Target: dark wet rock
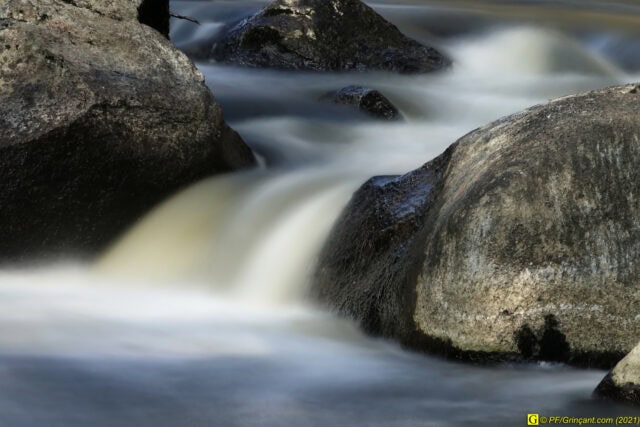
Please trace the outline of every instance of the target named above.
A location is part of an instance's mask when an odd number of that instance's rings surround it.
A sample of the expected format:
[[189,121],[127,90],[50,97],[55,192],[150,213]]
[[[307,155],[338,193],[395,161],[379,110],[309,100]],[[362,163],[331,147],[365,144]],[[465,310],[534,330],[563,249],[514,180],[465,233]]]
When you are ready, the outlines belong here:
[[446,153],[417,170],[403,176],[382,176],[372,178],[355,193],[332,232],[321,254],[318,268],[315,276],[313,292],[322,301],[341,313],[353,316],[367,332],[395,337],[409,335],[413,329],[410,310],[405,309],[412,305],[411,283],[404,278],[413,276],[417,267],[414,246],[420,244],[419,232],[424,227],[424,218],[435,197],[440,191],[444,171],[449,160],[450,152]]
[[451,62],[434,48],[424,46],[402,34],[395,26],[385,20],[372,9],[358,0],[276,0],[258,13],[244,20],[230,30],[213,48],[213,55],[216,60],[232,64],[256,67],[272,67],[282,69],[300,69],[322,71],[381,70],[405,73],[429,72],[448,66]]
[[399,112],[395,106],[383,95],[379,91],[364,87],[358,86],[348,86],[336,91],[327,93],[321,99],[333,102],[337,104],[349,105],[354,107],[364,113],[375,118],[386,120],[396,120],[401,117]]
[[594,391],[594,395],[599,398],[624,402],[640,405],[640,345],[637,346],[614,367],[602,381]]
[[174,191],[204,176],[254,165],[253,155],[237,134],[224,123],[220,108],[205,85],[201,73],[157,31],[137,21],[139,1],[99,1],[85,0],[65,1],[7,0],[0,5],[0,175],[0,260],[28,258],[55,253],[92,253],[101,248],[153,205]]
[[516,359],[561,361],[579,365],[610,367],[634,347],[640,334],[640,203],[640,120],[640,90],[635,86],[621,86],[563,98],[492,123],[461,138],[440,157],[403,177],[374,178],[357,192],[335,226],[321,254],[313,285],[313,293],[327,306],[358,321],[369,332],[395,338],[410,348],[440,353],[452,358],[479,361]]

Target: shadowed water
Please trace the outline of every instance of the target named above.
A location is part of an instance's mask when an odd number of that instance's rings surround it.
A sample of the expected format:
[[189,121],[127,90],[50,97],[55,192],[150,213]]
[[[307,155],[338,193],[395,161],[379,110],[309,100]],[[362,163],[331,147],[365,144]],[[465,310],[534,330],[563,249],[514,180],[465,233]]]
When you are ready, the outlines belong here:
[[[436,156],[463,134],[502,116],[561,95],[636,80],[639,33],[632,28],[639,11],[634,2],[493,2],[396,0],[371,4],[410,36],[440,48],[456,61],[451,71],[435,75],[401,76],[380,73],[330,74],[247,69],[225,66],[201,58],[197,63],[230,122],[252,146],[265,165],[262,169],[208,179],[171,198],[137,225],[92,265],[62,265],[0,272],[0,426],[325,426],[329,425],[406,426],[526,425],[526,413],[583,417],[640,414],[634,409],[591,400],[591,393],[605,372],[547,364],[472,367],[405,351],[394,344],[362,335],[352,323],[319,310],[306,298],[308,273],[332,223],[355,189],[372,175],[405,173]],[[199,18],[201,25],[173,19],[172,40],[186,51],[203,55],[220,31],[256,11],[265,1],[174,1],[173,12]],[[378,89],[400,108],[403,122],[377,123],[350,109],[318,101],[325,92],[356,83]]]

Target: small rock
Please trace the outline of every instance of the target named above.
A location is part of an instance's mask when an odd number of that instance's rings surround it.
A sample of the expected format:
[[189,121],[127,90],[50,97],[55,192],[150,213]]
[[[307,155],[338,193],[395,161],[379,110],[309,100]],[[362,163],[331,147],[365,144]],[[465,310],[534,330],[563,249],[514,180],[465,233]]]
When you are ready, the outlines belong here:
[[395,106],[383,95],[379,91],[364,87],[358,86],[348,86],[336,91],[328,93],[321,98],[323,100],[329,100],[337,104],[350,105],[355,107],[359,110],[375,118],[386,120],[396,120],[401,117],[399,112]]

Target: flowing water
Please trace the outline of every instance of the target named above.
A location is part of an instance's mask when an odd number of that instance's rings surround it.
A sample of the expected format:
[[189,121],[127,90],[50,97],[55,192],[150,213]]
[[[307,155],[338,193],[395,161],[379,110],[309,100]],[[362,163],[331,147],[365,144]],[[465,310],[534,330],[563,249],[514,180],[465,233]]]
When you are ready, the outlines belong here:
[[[371,175],[404,173],[430,160],[463,134],[494,119],[560,95],[636,80],[640,69],[640,8],[634,2],[560,1],[446,1],[390,0],[371,4],[410,36],[440,48],[456,61],[453,70],[438,75],[398,76],[381,73],[345,74],[297,73],[229,67],[203,60],[197,63],[224,109],[227,120],[251,144],[264,165],[258,170],[215,177],[194,185],[157,208],[93,264],[70,263],[0,271],[0,426],[411,426],[526,425],[526,413],[582,417],[638,414],[631,408],[595,401],[589,395],[605,373],[550,364],[471,366],[408,352],[392,343],[362,335],[352,323],[315,308],[307,298],[307,276],[332,223],[354,190]],[[238,0],[230,1],[174,1],[173,12],[198,18],[202,25],[173,20],[173,41],[186,52],[199,53],[226,26],[252,13],[267,2]],[[323,93],[350,84],[366,85],[380,90],[400,108],[405,120],[391,123],[374,122],[349,110],[317,101]]]

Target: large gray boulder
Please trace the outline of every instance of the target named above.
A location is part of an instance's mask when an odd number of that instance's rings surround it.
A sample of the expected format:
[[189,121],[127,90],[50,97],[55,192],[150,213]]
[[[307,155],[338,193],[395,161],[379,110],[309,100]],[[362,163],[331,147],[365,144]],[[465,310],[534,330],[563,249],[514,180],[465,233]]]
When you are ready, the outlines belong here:
[[640,345],[638,345],[614,367],[602,381],[595,390],[594,395],[599,398],[624,402],[640,405]]
[[92,253],[104,246],[130,223],[170,193],[204,176],[254,165],[251,149],[223,121],[221,109],[204,83],[202,74],[156,30],[138,22],[139,0],[77,1],[49,0],[4,0],[0,7],[0,261],[58,253]]
[[242,21],[230,30],[213,48],[213,55],[216,60],[237,65],[286,69],[300,69],[320,71],[381,70],[408,73],[429,72],[448,66],[451,62],[434,48],[424,46],[402,34],[397,28],[359,0],[276,0],[254,15]]
[[463,137],[438,158],[403,177],[376,177],[364,185],[353,197],[334,228],[320,256],[312,291],[322,303],[358,321],[368,332],[395,338],[411,348],[441,353],[453,358],[483,361],[513,359],[552,360],[592,366],[611,366],[633,348],[640,334],[640,115],[640,90],[635,86],[620,86],[562,98],[497,121]]

